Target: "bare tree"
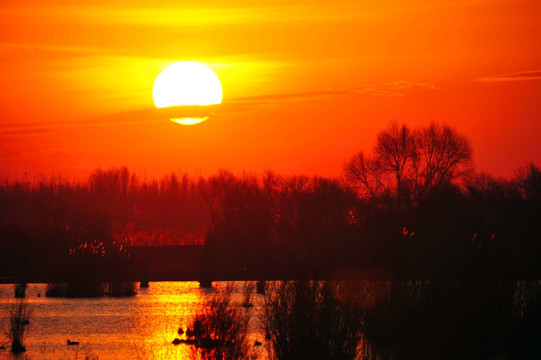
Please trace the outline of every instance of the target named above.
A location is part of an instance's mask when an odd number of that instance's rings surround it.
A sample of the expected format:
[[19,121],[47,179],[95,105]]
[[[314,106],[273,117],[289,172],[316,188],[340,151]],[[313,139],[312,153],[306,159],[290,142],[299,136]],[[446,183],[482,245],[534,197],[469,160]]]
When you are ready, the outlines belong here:
[[450,182],[469,173],[471,167],[472,149],[467,139],[463,136],[459,134],[452,128],[446,125],[439,125],[433,122],[427,127],[418,131],[416,136],[417,140],[417,153],[416,162],[414,163],[416,178],[414,183],[416,187],[414,190],[416,197],[421,197],[430,189],[439,187],[441,184]]
[[384,187],[379,174],[380,170],[376,163],[376,161],[362,152],[355,154],[351,160],[345,164],[345,174],[349,184],[353,185],[364,197],[376,197],[377,194],[381,192]]
[[384,179],[380,182],[384,183],[393,184],[394,186],[399,203],[402,203],[404,188],[404,178],[409,175],[408,172],[411,168],[416,157],[417,147],[416,134],[405,125],[399,126],[395,123],[392,123],[388,130],[384,131],[379,134],[375,148],[375,166],[381,170],[381,175],[391,178],[389,180]]
[[432,123],[427,127],[417,130],[412,130],[405,125],[400,126],[393,123],[389,128],[378,135],[377,141],[370,155],[361,152],[353,156],[351,160],[345,164],[344,169],[346,178],[350,184],[357,189],[362,196],[369,198],[374,198],[385,193],[395,196],[400,207],[409,201],[416,202],[430,190],[452,181],[468,173],[472,155],[471,147],[467,139],[448,126]]
[[523,199],[529,201],[539,201],[541,198],[541,169],[534,164],[532,162],[526,166],[518,169],[517,171],[516,178],[517,187],[520,194]]
[[138,181],[136,175],[130,172],[127,167],[123,167],[119,168],[112,168],[107,170],[97,169],[89,176],[89,188],[93,193],[112,194],[125,197],[136,188]]

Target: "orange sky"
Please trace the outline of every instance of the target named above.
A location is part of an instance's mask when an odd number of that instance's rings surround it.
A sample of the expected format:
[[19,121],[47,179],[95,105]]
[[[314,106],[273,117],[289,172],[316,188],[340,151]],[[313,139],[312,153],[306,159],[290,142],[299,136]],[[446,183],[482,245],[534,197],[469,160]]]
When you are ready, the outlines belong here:
[[[48,175],[81,176],[98,167],[127,166],[146,176],[157,176],[174,170],[207,175],[221,168],[237,171],[259,172],[268,169],[287,174],[340,175],[344,161],[358,151],[371,149],[377,134],[393,120],[416,126],[435,120],[455,127],[472,141],[476,168],[506,176],[530,160],[541,165],[541,45],[541,2],[537,0],[343,1],[161,1],[47,1],[2,1],[0,7],[0,175],[12,177],[41,173]],[[152,84],[159,72],[173,61],[196,60],[212,68],[223,84],[224,103],[208,121],[191,127],[175,124],[153,109]]]

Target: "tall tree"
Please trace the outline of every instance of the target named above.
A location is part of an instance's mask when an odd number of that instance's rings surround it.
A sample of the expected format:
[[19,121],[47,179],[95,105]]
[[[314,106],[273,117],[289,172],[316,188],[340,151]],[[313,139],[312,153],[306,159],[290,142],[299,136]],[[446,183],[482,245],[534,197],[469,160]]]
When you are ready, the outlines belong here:
[[389,128],[378,135],[377,142],[370,153],[358,152],[344,165],[344,172],[349,184],[356,188],[363,197],[374,198],[385,194],[395,197],[399,206],[416,203],[430,191],[465,175],[469,171],[472,154],[471,146],[466,138],[447,125],[441,125],[433,123],[422,129],[411,130],[407,125],[398,125],[393,123]]
[[471,169],[472,150],[468,140],[454,129],[446,125],[440,125],[433,122],[428,126],[416,132],[416,155],[414,165],[416,178],[414,184],[416,187],[414,191],[416,198],[423,197],[426,192],[441,185],[452,181],[469,173]]

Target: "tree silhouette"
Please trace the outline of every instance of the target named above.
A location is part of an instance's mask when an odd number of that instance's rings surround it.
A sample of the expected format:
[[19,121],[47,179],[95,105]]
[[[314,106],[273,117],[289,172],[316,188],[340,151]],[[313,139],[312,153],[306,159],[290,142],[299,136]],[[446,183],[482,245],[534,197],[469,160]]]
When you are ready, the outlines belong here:
[[[381,132],[378,136],[375,151],[375,160],[376,170],[374,173],[379,175],[383,178],[378,182],[384,184],[393,184],[399,204],[401,204],[404,190],[404,177],[411,177],[411,174],[407,174],[417,165],[417,143],[416,134],[409,129],[406,125],[399,126],[393,123],[388,130]],[[389,176],[389,179],[384,179],[383,176]]]
[[469,172],[472,153],[471,147],[467,139],[449,126],[432,123],[425,128],[413,130],[406,125],[399,126],[394,122],[389,128],[378,135],[377,142],[370,154],[366,154],[361,151],[355,155],[345,164],[344,169],[345,176],[349,183],[365,198],[373,198],[385,195],[395,198],[399,208],[408,205],[414,205],[430,191],[463,176]]
[[471,169],[470,164],[472,156],[472,149],[467,139],[448,126],[431,123],[429,126],[417,132],[417,148],[414,166],[416,177],[415,185],[418,185],[416,198],[423,197],[426,192],[465,175],[469,173]]

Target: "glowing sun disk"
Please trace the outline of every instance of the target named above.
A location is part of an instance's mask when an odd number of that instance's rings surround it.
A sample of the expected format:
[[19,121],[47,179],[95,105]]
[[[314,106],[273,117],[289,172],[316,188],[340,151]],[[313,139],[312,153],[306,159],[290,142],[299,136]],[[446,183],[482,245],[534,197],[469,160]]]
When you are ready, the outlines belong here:
[[[214,72],[206,66],[200,63],[192,61],[184,61],[174,63],[168,66],[156,77],[153,88],[153,96],[154,102],[157,108],[161,108],[184,105],[207,105],[220,104],[222,100],[222,89],[220,81]],[[182,117],[181,113],[180,116],[175,118],[170,118],[173,122],[185,125],[193,125],[202,122],[209,117]]]
[[220,81],[213,71],[206,66],[200,63],[192,61],[175,62],[166,68],[156,77],[153,88],[153,98],[157,108],[182,105],[208,105],[221,103],[222,97],[222,89]]

